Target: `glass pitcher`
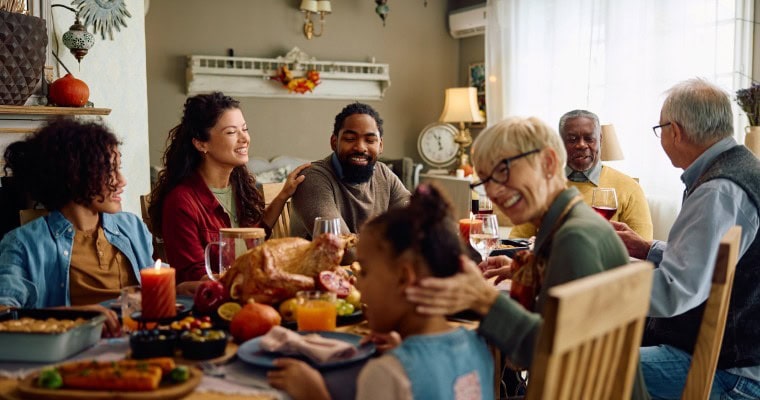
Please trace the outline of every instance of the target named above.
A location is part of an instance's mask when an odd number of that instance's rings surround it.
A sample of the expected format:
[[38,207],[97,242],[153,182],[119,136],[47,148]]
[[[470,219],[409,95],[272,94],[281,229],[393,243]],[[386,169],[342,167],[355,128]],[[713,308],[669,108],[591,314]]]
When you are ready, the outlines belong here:
[[[236,258],[253,248],[263,243],[265,239],[265,230],[262,228],[223,228],[219,230],[219,241],[209,242],[205,249],[205,266],[207,274],[211,280],[216,280],[225,273],[233,264]],[[214,251],[215,246],[219,249]]]

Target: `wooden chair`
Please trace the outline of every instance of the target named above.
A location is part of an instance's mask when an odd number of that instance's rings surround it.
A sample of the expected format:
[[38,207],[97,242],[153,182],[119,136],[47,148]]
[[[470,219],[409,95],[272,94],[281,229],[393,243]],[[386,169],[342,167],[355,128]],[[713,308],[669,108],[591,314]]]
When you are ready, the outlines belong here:
[[148,211],[150,203],[150,195],[149,194],[140,196],[141,212],[143,221],[149,230],[152,234],[153,239],[154,255],[153,253],[154,258],[159,258],[166,261],[166,255],[164,242],[163,238],[159,237],[154,231],[152,226],[152,222]]
[[20,225],[23,225],[37,218],[45,216],[50,212],[46,209],[20,209],[19,212],[19,217]]
[[709,296],[707,300],[684,389],[681,399],[708,399],[714,378],[722,342],[738,256],[739,247],[741,236],[741,226],[733,226],[723,237],[720,242]]
[[[275,224],[272,228],[272,233],[271,238],[281,238],[290,236],[290,225],[291,203],[289,198],[280,216]],[[262,190],[265,202],[265,206],[269,206],[271,202],[283,188],[284,183],[264,183],[262,186]]]
[[650,303],[653,267],[648,262],[637,262],[563,284],[550,289],[544,311],[544,319],[530,372],[527,399],[630,399],[635,374],[638,369],[639,351],[645,319]]

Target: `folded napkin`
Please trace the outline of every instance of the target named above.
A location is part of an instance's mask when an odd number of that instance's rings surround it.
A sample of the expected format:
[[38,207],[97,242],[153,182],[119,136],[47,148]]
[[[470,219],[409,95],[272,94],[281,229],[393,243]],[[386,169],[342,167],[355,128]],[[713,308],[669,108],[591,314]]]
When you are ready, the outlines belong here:
[[315,362],[319,363],[353,357],[357,352],[357,348],[350,343],[340,340],[325,338],[316,333],[304,335],[301,335],[295,332],[280,326],[274,326],[266,335],[262,336],[259,343],[261,348],[266,351],[281,353],[287,355],[303,355]]

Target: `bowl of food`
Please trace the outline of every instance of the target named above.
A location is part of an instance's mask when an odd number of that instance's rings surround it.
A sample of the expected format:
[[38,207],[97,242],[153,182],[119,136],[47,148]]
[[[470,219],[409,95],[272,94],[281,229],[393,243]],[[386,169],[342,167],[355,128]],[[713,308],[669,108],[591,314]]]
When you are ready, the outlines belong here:
[[135,359],[142,359],[158,357],[173,357],[176,349],[178,333],[172,330],[154,330],[141,330],[130,333],[130,341],[131,357]]
[[191,360],[206,360],[222,356],[225,352],[229,338],[227,334],[222,330],[210,329],[206,330],[196,329],[185,332],[181,335],[179,345],[183,358]]

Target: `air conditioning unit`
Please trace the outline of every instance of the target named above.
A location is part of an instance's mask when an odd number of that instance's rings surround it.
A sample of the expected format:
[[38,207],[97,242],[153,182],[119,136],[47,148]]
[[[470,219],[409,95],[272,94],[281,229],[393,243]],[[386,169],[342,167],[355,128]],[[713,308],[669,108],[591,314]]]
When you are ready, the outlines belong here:
[[484,34],[486,26],[486,2],[481,5],[452,11],[448,14],[449,30],[452,37],[457,39]]

